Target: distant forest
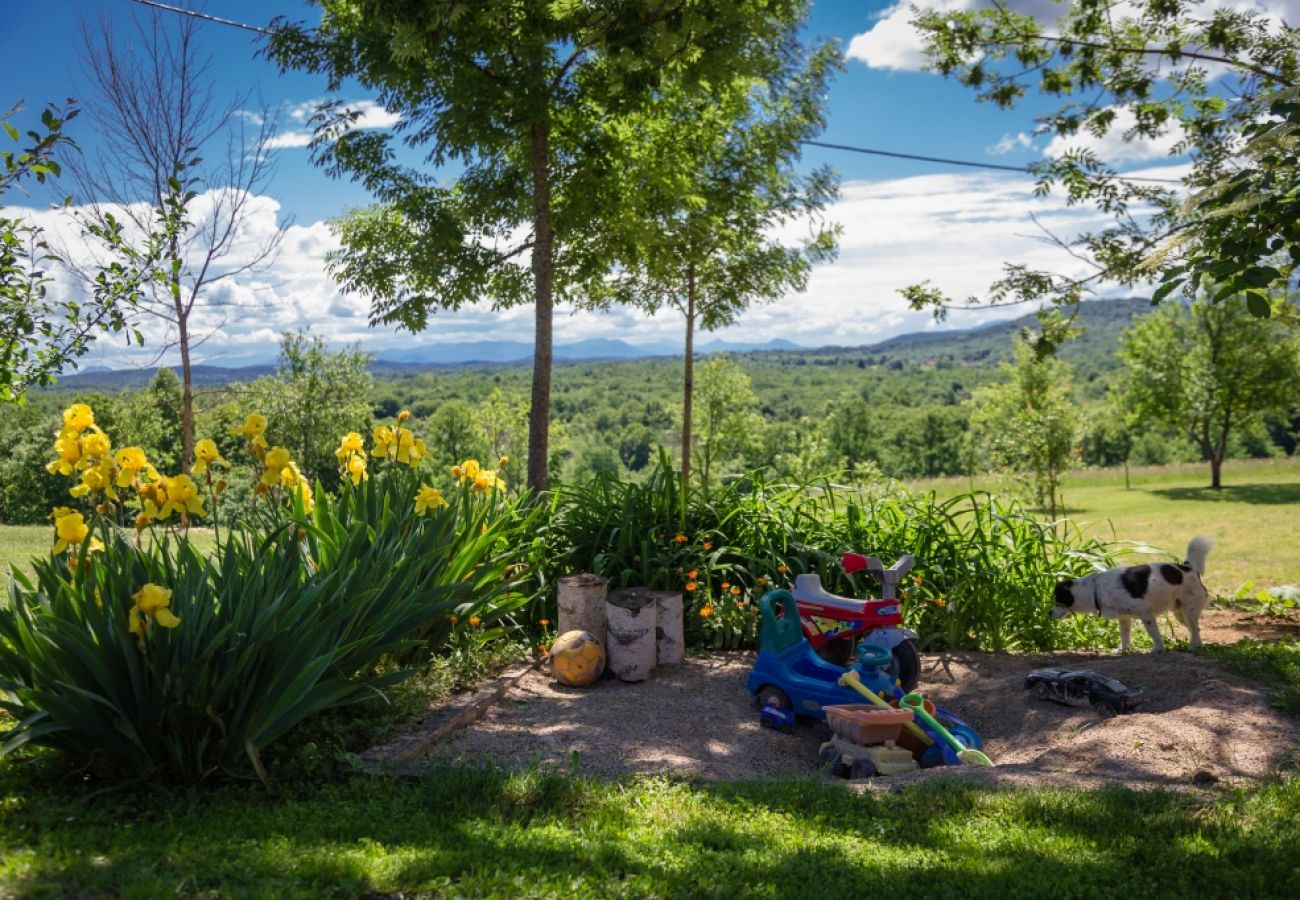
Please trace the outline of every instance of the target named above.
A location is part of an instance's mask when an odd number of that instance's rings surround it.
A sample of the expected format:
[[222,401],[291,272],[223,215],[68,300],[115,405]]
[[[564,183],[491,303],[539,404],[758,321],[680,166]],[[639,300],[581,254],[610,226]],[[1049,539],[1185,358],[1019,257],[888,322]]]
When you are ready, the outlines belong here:
[[[1029,316],[972,330],[920,332],[866,347],[750,352],[703,358],[697,368],[697,431],[719,476],[765,465],[795,477],[823,474],[907,480],[978,473],[988,465],[970,431],[971,395],[980,387],[1007,379],[1001,365],[1012,357],[1013,337],[1037,321]],[[222,384],[221,369],[207,368],[199,398],[198,437],[211,437],[238,460],[239,442],[228,434],[251,411],[268,415],[271,441],[291,446],[310,476],[329,486],[337,481],[333,451],[341,434],[354,430],[363,433],[409,409],[416,432],[426,438],[435,468],[468,458],[509,458],[504,472],[511,484],[522,484],[527,431],[528,363],[423,368],[378,366],[361,351],[327,348],[317,340],[311,353],[257,377],[239,370],[243,382]],[[663,449],[673,454],[679,439],[682,380],[682,357],[559,363],[554,372],[551,470],[569,481],[604,470],[636,479]],[[44,473],[59,410],[72,399],[91,402],[119,446],[141,446],[165,467],[179,458],[178,382],[172,371],[82,373],[32,397],[0,422],[0,436],[10,451],[0,465],[0,522],[44,521],[51,505],[62,502],[66,484]],[[1158,464],[1200,459],[1187,439],[1138,423],[1123,451],[1110,438],[1114,413],[1104,402],[1122,367],[1115,354],[1123,330],[1151,308],[1145,300],[1090,301],[1080,307],[1081,335],[1060,347],[1078,412],[1081,465]],[[1271,420],[1236,437],[1231,456],[1293,454],[1300,420]],[[298,341],[299,354],[314,343]]]

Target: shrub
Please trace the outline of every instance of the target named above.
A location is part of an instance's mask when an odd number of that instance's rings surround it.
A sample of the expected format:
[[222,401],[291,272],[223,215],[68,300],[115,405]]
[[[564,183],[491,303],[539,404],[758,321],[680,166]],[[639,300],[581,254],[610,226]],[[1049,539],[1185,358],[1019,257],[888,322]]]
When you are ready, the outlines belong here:
[[[348,434],[336,455],[345,479],[336,498],[309,487],[284,449],[267,445],[265,419],[254,414],[239,429],[261,467],[256,492],[263,498],[249,527],[219,533],[215,550],[205,557],[182,534],[161,530],[160,523],[188,523],[215,510],[223,482],[212,470],[224,461],[211,439],[196,443],[195,478],[160,476],[136,447],[111,454],[111,443],[84,404],[67,411],[50,470],[78,480],[71,494],[91,504],[86,513],[66,508],[55,510],[56,542],[51,558],[34,561],[35,577],[13,572],[10,606],[0,610],[0,705],[18,720],[0,753],[30,743],[52,747],[111,779],[162,778],[193,781],[250,767],[262,777],[261,750],[318,712],[378,696],[381,688],[411,674],[385,661],[425,658],[429,644],[475,645],[492,638],[530,598],[518,589],[531,575],[519,564],[537,513],[499,495],[497,473],[467,461],[451,501],[418,480],[423,445],[407,428],[380,426],[368,457],[361,437]],[[128,520],[126,503],[138,504],[134,545],[116,523]],[[380,460],[376,478],[367,471],[367,458]]]
[[856,597],[879,596],[868,576],[845,576],[838,561],[844,551],[866,552],[891,562],[908,551],[917,557],[913,578],[903,591],[905,619],[928,649],[1045,650],[1098,643],[1114,625],[1095,618],[1050,619],[1052,588],[1057,580],[1113,564],[1104,544],[1085,540],[1071,525],[1043,526],[1018,503],[975,492],[947,500],[896,492],[884,496],[823,481],[796,483],[769,481],[759,472],[713,490],[706,501],[698,492],[685,496],[670,463],[662,458],[646,481],[637,485],[599,477],[581,488],[559,487],[553,504],[549,554],[557,574],[588,570],[609,578],[612,588],[632,584],[682,591],[687,595],[687,638],[698,646],[751,646],[756,635],[757,616],[750,612],[757,597],[772,587],[789,587],[798,573],[817,572],[828,590]]

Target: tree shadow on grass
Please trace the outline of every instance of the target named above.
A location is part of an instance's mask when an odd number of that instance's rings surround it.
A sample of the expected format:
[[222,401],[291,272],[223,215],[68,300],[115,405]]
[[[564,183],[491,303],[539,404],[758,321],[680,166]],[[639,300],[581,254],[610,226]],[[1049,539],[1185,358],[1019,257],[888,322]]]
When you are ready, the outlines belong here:
[[[704,784],[655,779],[610,785],[566,775],[443,771],[416,782],[360,777],[302,792],[212,791],[197,796],[131,801],[125,810],[26,802],[32,827],[6,835],[7,850],[31,853],[18,880],[3,886],[18,893],[164,893],[388,895],[424,891],[473,896],[627,895],[824,897],[887,893],[891,896],[1116,895],[1120,893],[1286,895],[1300,852],[1300,829],[1279,827],[1298,813],[1300,791],[1294,783],[1266,787],[1258,803],[1229,794],[1218,801],[1250,805],[1215,815],[1214,803],[1163,791],[1033,791],[944,782],[888,793],[858,794],[810,779]],[[103,827],[116,816],[134,827]]]
[[1300,483],[1257,483],[1242,485],[1228,485],[1216,490],[1209,487],[1178,487],[1147,489],[1150,493],[1168,500],[1222,503],[1242,503],[1256,505],[1275,505],[1300,504]]

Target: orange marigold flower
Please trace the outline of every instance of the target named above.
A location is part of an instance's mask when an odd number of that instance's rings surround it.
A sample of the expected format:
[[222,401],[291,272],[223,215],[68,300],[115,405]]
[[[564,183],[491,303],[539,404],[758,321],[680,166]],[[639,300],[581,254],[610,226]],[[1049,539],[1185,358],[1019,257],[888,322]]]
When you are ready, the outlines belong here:
[[759,576],[757,579],[757,583],[760,585],[766,584],[768,579],[764,576]]
[[741,594],[741,588],[738,586],[734,586],[730,588],[730,592],[733,596]]
[[934,601],[935,605],[942,607],[946,605],[946,601],[941,597],[937,597]]
[[713,545],[709,542],[705,542],[702,546],[705,551],[711,550]]
[[714,608],[711,604],[707,604],[699,610],[699,616],[706,618],[711,617],[714,613]]
[[550,625],[550,620],[545,618],[539,620],[539,626],[546,627]]
[[459,619],[458,615],[453,613],[448,615],[447,617],[450,623],[454,625],[458,623]]
[[724,581],[721,585],[721,590],[725,591],[731,587],[729,582]]
[[478,627],[481,623],[481,618],[476,615],[472,615],[469,620],[470,627]]
[[689,540],[688,536],[683,533],[679,533],[675,536],[674,541],[679,544],[688,542]]
[[549,645],[543,643],[539,643],[538,648],[539,654],[544,656],[549,653]]
[[696,590],[698,586],[695,581],[688,581],[685,586],[685,591],[692,592]]
[[778,573],[785,574],[789,572],[788,566],[783,563],[777,566]]

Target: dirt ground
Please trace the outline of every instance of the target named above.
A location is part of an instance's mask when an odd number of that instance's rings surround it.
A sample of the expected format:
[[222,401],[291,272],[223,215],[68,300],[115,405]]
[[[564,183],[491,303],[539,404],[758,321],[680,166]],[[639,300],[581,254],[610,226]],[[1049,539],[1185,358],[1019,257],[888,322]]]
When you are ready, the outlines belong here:
[[[920,690],[937,704],[961,716],[980,732],[997,769],[946,768],[864,783],[863,787],[892,787],[945,773],[1004,783],[1100,786],[1110,782],[1132,785],[1200,785],[1256,779],[1300,762],[1300,722],[1270,706],[1263,688],[1203,658],[1175,651],[1156,656],[1148,654],[1065,653],[1020,655],[952,654],[924,656]],[[713,780],[816,773],[820,729],[802,721],[793,737],[761,728],[744,684],[753,654],[735,653],[692,658],[684,666],[658,669],[646,683],[627,684],[607,679],[586,690],[558,686],[545,671],[530,671],[482,720],[431,750],[426,760],[472,764],[489,760],[506,767],[555,766],[601,777],[637,773],[676,774]],[[1146,692],[1140,712],[1109,719],[1089,710],[1033,699],[1022,685],[1026,672],[1044,666],[1094,668]],[[1232,610],[1215,610],[1203,622],[1207,640],[1229,642],[1247,634],[1268,639],[1270,629],[1288,632],[1300,622],[1241,622]]]

